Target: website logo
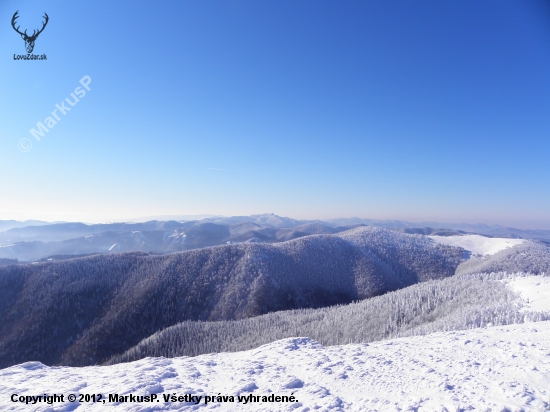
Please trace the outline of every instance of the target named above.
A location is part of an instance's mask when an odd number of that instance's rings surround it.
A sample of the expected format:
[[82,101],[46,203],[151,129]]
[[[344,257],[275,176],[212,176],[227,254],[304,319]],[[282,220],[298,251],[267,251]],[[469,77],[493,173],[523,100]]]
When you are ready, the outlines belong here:
[[43,17],[45,20],[41,29],[33,30],[32,35],[28,35],[26,28],[24,32],[20,31],[20,26],[16,27],[18,16],[19,18],[18,11],[16,11],[13,16],[11,22],[13,28],[21,37],[24,40],[27,53],[27,55],[14,55],[14,60],[46,60],[46,55],[37,56],[32,54],[35,46],[35,41],[45,28],[49,20],[49,16],[45,12]]

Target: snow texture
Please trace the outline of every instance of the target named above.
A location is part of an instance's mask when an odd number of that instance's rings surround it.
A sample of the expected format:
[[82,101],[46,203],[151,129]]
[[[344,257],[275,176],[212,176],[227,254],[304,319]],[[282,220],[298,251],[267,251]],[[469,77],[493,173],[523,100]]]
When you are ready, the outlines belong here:
[[[148,358],[136,362],[103,367],[47,367],[35,361],[0,370],[0,409],[45,411],[50,410],[102,410],[109,406],[118,410],[178,410],[269,411],[451,411],[479,410],[484,411],[544,411],[550,396],[550,321],[526,324],[487,328],[394,339],[375,343],[325,347],[308,338],[290,338],[244,352],[202,355],[194,358]],[[194,405],[190,403],[165,403],[162,398],[155,404],[123,403],[112,404],[73,403],[28,405],[10,402],[10,395],[39,395],[46,391],[51,393],[128,394],[170,393],[201,395],[246,395],[250,392],[256,395],[295,395],[298,403],[214,403]]]
[[550,312],[550,280],[548,277],[538,276],[531,276],[516,279],[507,283],[507,286],[520,295],[523,300],[523,305],[522,310],[525,311]]
[[455,236],[428,236],[437,243],[451,246],[460,247],[470,252],[475,255],[492,255],[502,250],[521,244],[526,240],[522,239],[498,238],[491,238],[479,235],[459,235]]

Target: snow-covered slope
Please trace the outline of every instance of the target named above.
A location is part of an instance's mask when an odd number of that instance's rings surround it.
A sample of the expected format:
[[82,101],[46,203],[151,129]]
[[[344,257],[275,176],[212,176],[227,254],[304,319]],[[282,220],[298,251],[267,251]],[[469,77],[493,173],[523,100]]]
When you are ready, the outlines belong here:
[[523,305],[522,310],[527,311],[550,312],[550,280],[548,277],[538,276],[531,276],[527,277],[521,277],[511,281],[507,282],[507,286],[520,295],[523,301]]
[[527,240],[522,243],[506,249],[501,250],[493,254],[487,254],[483,256],[472,256],[467,260],[461,263],[456,270],[456,275],[463,274],[501,272],[506,272],[510,273],[521,272],[536,274],[550,273],[550,245],[540,242]]
[[503,250],[514,246],[523,243],[524,239],[496,238],[490,238],[479,235],[459,235],[455,236],[428,236],[437,243],[453,246],[460,247],[470,252],[475,255],[491,255]]
[[[544,411],[550,396],[550,321],[527,324],[442,333],[364,344],[324,347],[307,338],[286,339],[245,352],[203,355],[195,358],[148,358],[136,362],[105,367],[47,367],[35,361],[0,370],[0,409],[29,410],[73,410],[79,404],[78,410],[102,410],[108,405],[118,410],[143,410],[300,411],[455,411],[459,410],[502,411]],[[39,395],[45,393],[65,394],[65,402],[48,405],[41,403],[33,405],[9,401],[12,395],[22,396]],[[108,394],[129,395],[147,395],[153,393],[160,394],[153,403],[109,402]],[[237,395],[246,396],[295,395],[297,402],[238,402]],[[66,402],[68,394],[102,394],[107,403],[71,403]],[[164,402],[163,395],[202,396],[198,407],[192,402]],[[234,402],[218,402],[214,400],[205,405],[205,395],[214,396],[235,396]]]
[[393,338],[412,336],[455,330],[464,330],[489,326],[498,326],[537,321],[550,320],[548,311],[534,312],[521,309],[525,302],[505,284],[530,275],[525,273],[502,273],[459,275],[440,280],[425,282],[380,296],[351,304],[315,309],[273,312],[265,315],[234,321],[208,322],[185,321],[164,329],[146,338],[122,354],[116,355],[109,360],[108,364],[134,361],[148,357],[167,357],[196,356],[211,353],[246,351],[278,340],[300,336],[306,336],[326,346],[380,341]]

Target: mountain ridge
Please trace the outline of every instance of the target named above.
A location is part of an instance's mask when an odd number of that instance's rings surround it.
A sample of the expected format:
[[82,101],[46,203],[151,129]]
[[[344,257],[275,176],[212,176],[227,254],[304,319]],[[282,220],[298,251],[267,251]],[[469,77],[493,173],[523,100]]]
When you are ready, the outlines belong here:
[[550,231],[538,230],[528,231],[500,226],[452,224],[443,224],[435,222],[422,222],[424,226],[419,227],[420,223],[414,223],[402,221],[380,221],[356,218],[346,219],[334,219],[330,221],[308,220],[299,220],[278,216],[274,214],[262,214],[260,215],[227,217],[211,216],[196,220],[174,221],[125,222],[101,224],[88,224],[76,222],[63,222],[33,226],[16,227],[0,233],[0,259],[16,259],[20,261],[37,261],[56,256],[85,255],[131,251],[139,251],[151,253],[170,253],[237,242],[263,242],[272,243],[290,240],[313,234],[333,234],[368,224],[408,233],[446,236],[475,233],[491,237],[505,237],[535,239],[550,242]]
[[157,331],[184,320],[224,320],[245,318],[279,310],[323,307],[363,299],[430,279],[452,276],[464,258],[462,249],[437,244],[420,235],[411,235],[376,227],[361,227],[334,235],[312,235],[280,243],[243,243],[217,246],[166,255],[153,255],[136,252],[78,258],[55,262],[0,266],[0,367],[32,359],[51,364],[91,365],[125,350]]

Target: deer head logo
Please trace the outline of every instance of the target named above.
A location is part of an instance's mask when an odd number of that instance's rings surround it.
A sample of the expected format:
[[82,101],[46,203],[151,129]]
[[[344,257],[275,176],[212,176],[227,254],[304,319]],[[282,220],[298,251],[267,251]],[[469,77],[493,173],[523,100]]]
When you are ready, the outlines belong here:
[[32,35],[30,37],[27,33],[26,29],[23,33],[19,29],[20,26],[15,26],[18,15],[18,11],[16,11],[13,16],[11,22],[14,29],[17,33],[21,35],[22,38],[25,42],[25,46],[28,53],[32,53],[34,48],[35,42],[40,33],[44,30],[49,20],[48,14],[47,16],[46,12],[43,16],[45,20],[41,29],[39,30],[34,30]]

